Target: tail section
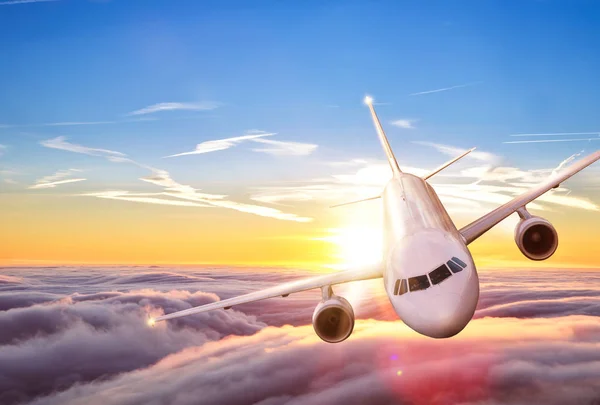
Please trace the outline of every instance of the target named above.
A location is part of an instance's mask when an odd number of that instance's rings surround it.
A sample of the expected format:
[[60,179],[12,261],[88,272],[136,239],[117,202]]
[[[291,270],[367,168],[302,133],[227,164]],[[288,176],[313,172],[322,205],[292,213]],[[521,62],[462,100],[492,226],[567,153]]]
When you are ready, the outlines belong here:
[[374,124],[380,141],[385,152],[389,163],[394,175],[395,176],[400,175],[402,172],[397,162],[387,138],[376,113],[373,106],[373,100],[371,97],[367,96],[364,101],[367,106],[369,107]]

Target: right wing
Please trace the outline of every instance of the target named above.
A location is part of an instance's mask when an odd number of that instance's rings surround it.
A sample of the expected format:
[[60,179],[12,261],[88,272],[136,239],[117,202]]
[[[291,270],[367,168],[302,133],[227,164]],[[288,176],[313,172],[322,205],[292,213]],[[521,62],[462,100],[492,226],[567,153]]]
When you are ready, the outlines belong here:
[[293,281],[262,290],[204,305],[148,319],[148,323],[151,327],[155,322],[165,320],[172,319],[222,308],[228,309],[232,306],[279,296],[286,296],[293,293],[354,281],[373,279],[380,278],[383,276],[382,266],[378,264],[374,266],[356,270],[346,270]]
[[517,197],[480,218],[463,228],[459,231],[465,240],[467,245],[475,240],[503,220],[515,212],[551,189],[558,187],[561,183],[588,166],[600,159],[600,150],[598,150],[564,169],[564,170],[550,177],[547,181]]

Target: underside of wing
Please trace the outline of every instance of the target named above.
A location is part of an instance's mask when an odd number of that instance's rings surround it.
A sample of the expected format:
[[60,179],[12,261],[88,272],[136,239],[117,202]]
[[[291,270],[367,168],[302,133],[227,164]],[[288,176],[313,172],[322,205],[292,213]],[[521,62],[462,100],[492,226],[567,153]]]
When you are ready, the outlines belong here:
[[224,308],[226,309],[236,305],[247,303],[280,296],[286,296],[293,293],[354,281],[373,279],[382,277],[382,268],[380,264],[375,266],[336,272],[298,280],[279,285],[273,287],[228,299],[180,311],[149,319],[148,323],[152,325],[156,322]]
[[562,171],[552,176],[545,182],[535,187],[505,204],[499,207],[468,225],[461,229],[460,232],[467,244],[472,242],[503,220],[526,205],[551,189],[557,187],[564,181],[593,163],[600,159],[600,150],[583,158],[569,166]]

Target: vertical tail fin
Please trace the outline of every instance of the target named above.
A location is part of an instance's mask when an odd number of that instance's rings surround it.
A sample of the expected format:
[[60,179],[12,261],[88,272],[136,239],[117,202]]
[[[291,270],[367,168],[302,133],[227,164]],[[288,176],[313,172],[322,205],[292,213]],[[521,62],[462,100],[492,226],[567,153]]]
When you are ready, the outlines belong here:
[[394,176],[401,174],[402,172],[394,155],[390,145],[376,113],[373,106],[373,99],[367,95],[364,100],[365,104],[369,107],[371,114],[379,139],[384,150],[386,154],[388,161],[393,172]]

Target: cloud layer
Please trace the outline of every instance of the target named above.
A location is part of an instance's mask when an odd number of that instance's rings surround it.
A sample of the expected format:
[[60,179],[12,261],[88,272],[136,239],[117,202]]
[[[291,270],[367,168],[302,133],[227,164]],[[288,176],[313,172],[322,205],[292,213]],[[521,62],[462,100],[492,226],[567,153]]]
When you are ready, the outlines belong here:
[[598,351],[600,303],[599,275],[589,271],[534,271],[523,269],[482,272],[482,295],[474,321],[455,338],[439,340],[422,337],[396,320],[378,280],[339,287],[336,292],[351,299],[359,320],[352,336],[342,344],[330,345],[317,339],[309,320],[319,297],[318,292],[308,292],[180,319],[148,328],[145,323],[147,315],[170,312],[248,292],[302,276],[298,271],[235,270],[217,269],[191,270],[127,268],[102,269],[46,268],[38,269],[4,269],[0,287],[0,404],[73,405],[102,403],[107,405],[158,404],[364,404],[452,404],[592,403],[600,392],[600,355]]

